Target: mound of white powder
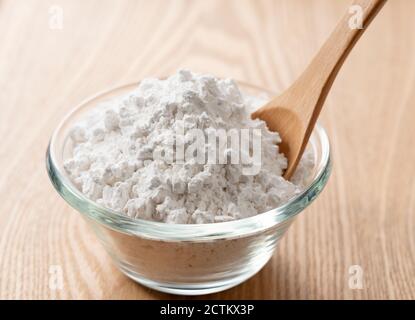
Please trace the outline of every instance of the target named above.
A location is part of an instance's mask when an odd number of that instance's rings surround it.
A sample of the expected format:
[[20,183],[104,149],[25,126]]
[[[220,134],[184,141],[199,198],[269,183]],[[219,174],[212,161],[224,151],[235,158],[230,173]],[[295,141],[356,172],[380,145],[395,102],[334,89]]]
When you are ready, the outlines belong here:
[[[89,198],[104,206],[135,218],[172,223],[190,224],[220,222],[248,217],[273,209],[301,191],[301,186],[287,181],[281,176],[287,164],[286,158],[278,152],[279,135],[269,131],[263,121],[250,119],[251,111],[264,103],[263,99],[245,96],[233,80],[224,80],[205,75],[199,75],[183,70],[165,80],[146,79],[132,92],[127,95],[100,105],[71,131],[72,149],[70,158],[65,161],[64,166],[74,184]],[[184,134],[184,144],[188,145],[187,135],[191,130],[200,129],[206,136],[210,131],[221,129],[227,130],[246,128],[259,129],[261,134],[261,167],[255,175],[244,174],[244,164],[232,164],[200,163],[192,159],[186,159],[183,163],[166,161],[153,155],[172,153],[171,144],[181,129]],[[300,175],[306,175],[307,169],[313,165],[310,157],[300,163]],[[224,152],[233,153],[232,148],[228,146]]]

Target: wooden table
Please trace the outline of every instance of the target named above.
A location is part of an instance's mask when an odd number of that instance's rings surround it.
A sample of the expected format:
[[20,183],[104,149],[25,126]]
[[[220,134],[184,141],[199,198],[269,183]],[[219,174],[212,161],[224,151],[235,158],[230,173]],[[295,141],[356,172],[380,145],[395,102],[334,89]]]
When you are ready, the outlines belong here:
[[[314,0],[257,1],[237,0],[156,1],[66,0],[2,0],[0,4],[0,156],[0,298],[59,299],[144,299],[175,298],[145,288],[129,280],[117,270],[79,214],[61,199],[50,184],[44,165],[45,152],[49,138],[60,119],[80,101],[100,90],[153,75],[169,74],[182,67],[234,78],[277,90],[287,87],[305,67],[348,6],[350,1]],[[415,299],[415,293],[415,39],[414,0],[393,0],[388,3],[352,53],[335,83],[322,116],[333,146],[333,174],[324,192],[294,223],[269,264],[258,274],[240,286],[206,298],[329,299]],[[62,271],[63,287],[49,286],[55,270]]]

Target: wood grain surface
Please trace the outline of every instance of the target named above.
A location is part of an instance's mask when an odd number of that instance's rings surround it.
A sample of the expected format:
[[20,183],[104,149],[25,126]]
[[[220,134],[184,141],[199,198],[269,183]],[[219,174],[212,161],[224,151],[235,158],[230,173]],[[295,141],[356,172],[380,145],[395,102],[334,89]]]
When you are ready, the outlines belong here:
[[[231,77],[276,90],[283,90],[301,73],[349,5],[349,0],[287,0],[283,1],[231,0],[156,1],[74,0],[1,0],[0,9],[0,299],[154,299],[175,297],[147,289],[129,280],[118,271],[80,215],[63,201],[51,186],[45,170],[44,159],[48,140],[61,118],[81,100],[103,89],[149,76],[169,74],[181,67]],[[205,298],[309,299],[415,299],[415,35],[415,0],[394,0],[388,2],[351,54],[335,82],[322,115],[322,121],[328,131],[333,149],[333,174],[324,192],[295,222],[281,243],[273,258],[262,271],[242,285]],[[354,264],[362,269],[362,289],[357,289],[350,285]],[[62,270],[63,288],[50,287],[51,274],[56,266]],[[63,13],[61,22],[55,15]]]

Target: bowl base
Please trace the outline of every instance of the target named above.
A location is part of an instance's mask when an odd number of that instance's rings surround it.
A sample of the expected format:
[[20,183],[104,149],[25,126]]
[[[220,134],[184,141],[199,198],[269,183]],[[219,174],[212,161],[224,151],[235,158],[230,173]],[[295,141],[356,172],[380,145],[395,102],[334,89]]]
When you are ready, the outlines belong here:
[[201,283],[184,284],[182,283],[168,283],[155,281],[144,278],[137,273],[122,265],[118,265],[120,269],[125,275],[141,285],[160,292],[177,295],[192,296],[210,294],[220,292],[236,286],[249,279],[261,270],[269,260],[269,258],[261,264],[257,264],[255,269],[251,270],[231,279]]

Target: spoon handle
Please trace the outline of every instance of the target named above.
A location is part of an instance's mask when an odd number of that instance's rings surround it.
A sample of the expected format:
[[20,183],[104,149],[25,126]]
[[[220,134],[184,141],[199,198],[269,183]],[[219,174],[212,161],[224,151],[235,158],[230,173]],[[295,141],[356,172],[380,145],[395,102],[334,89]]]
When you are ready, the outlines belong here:
[[340,69],[348,55],[360,37],[383,6],[387,0],[356,0],[349,8],[332,33],[305,71],[297,80],[293,85],[294,91],[299,91],[306,92],[309,99],[312,94],[317,102],[312,110],[298,110],[309,113],[309,125],[310,133],[314,126],[329,91]]

